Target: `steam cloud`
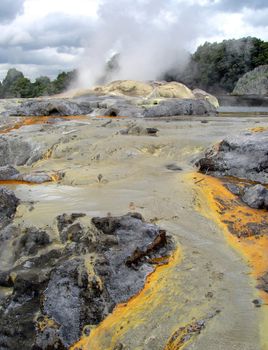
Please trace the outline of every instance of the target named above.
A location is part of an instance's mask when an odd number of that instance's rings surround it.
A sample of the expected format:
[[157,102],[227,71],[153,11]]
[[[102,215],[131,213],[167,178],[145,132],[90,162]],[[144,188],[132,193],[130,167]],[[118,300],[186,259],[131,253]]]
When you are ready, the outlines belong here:
[[114,54],[119,53],[119,67],[107,77],[109,81],[119,79],[153,80],[158,78],[161,74],[171,68],[185,65],[189,56],[188,52],[189,48],[200,32],[205,33],[202,24],[204,17],[204,8],[188,1],[164,0],[103,0],[99,8],[98,17],[91,39],[88,45],[79,70],[79,79],[78,86],[87,87],[97,84],[103,76],[107,62]]

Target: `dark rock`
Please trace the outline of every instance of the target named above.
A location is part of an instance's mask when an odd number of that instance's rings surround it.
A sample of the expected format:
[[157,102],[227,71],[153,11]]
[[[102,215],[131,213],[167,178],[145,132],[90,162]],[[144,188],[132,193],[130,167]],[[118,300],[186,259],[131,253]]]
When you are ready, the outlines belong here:
[[207,174],[211,174],[217,176],[233,176],[241,179],[245,179],[262,183],[268,183],[268,132],[265,131],[261,133],[251,133],[247,135],[240,135],[227,138],[218,144],[207,150],[204,157],[199,160],[196,164],[200,171]]
[[166,167],[168,170],[175,171],[182,171],[183,169],[179,166],[173,163],[171,164],[166,165]]
[[258,307],[258,308],[262,306],[263,305],[263,301],[260,299],[255,299],[251,302],[256,306],[254,307]]
[[14,216],[16,212],[17,207],[19,203],[19,199],[15,196],[14,192],[3,187],[0,187],[0,227],[2,227],[11,221],[11,220]]
[[[7,271],[0,271],[0,286],[13,288],[13,293],[0,301],[0,349],[40,349],[67,349],[82,336],[84,326],[98,325],[119,302],[126,301],[142,289],[147,275],[153,271],[153,267],[150,262],[150,258],[166,256],[170,251],[172,245],[165,231],[154,225],[145,223],[140,214],[135,213],[117,217],[93,218],[91,223],[84,214],[64,214],[57,217],[57,228],[64,247],[58,250],[52,250],[42,255],[28,258],[23,262],[17,260],[15,267]],[[50,242],[48,233],[32,228],[22,235],[14,238],[18,243],[16,249],[18,257],[25,255],[34,254]],[[14,235],[9,235],[10,240]],[[89,334],[91,328],[87,328]]]
[[60,233],[66,228],[70,225],[74,223],[75,221],[76,220],[80,218],[85,216],[87,214],[81,213],[73,213],[71,214],[64,214],[57,216],[56,221],[57,219],[57,224],[58,230]]
[[238,196],[241,194],[241,190],[240,187],[234,184],[230,183],[226,184],[225,186],[229,191],[235,195],[239,195]]
[[244,191],[244,195],[243,193],[242,199],[246,204],[252,208],[259,209],[268,209],[268,189],[262,185],[258,184],[258,185],[247,187]]
[[150,135],[156,135],[159,130],[156,128],[151,128],[153,127],[149,128],[146,128],[146,130],[149,136]]
[[15,253],[15,257],[18,258],[22,256],[24,256],[35,255],[38,251],[39,249],[43,248],[49,244],[50,242],[50,238],[47,232],[31,227],[33,228],[28,228],[25,230],[26,232],[22,234],[17,243],[17,245]]
[[14,167],[10,165],[8,165],[0,167],[0,180],[11,180],[15,178],[19,173]]

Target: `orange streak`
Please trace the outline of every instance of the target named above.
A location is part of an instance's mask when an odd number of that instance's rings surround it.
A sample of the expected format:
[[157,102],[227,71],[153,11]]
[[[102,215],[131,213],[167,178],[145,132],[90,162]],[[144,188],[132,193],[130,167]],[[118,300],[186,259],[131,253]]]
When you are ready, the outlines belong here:
[[84,120],[88,118],[85,116],[34,116],[32,117],[21,117],[21,120],[17,122],[13,125],[7,127],[0,130],[0,134],[3,134],[8,133],[11,131],[16,130],[24,126],[34,125],[41,124],[52,124],[52,119],[60,118],[70,120]]
[[[212,177],[200,174],[195,174],[191,176],[198,188],[201,195],[208,205],[207,209],[199,206],[199,210],[206,216],[213,220],[222,228],[228,243],[242,254],[249,264],[252,270],[252,274],[256,279],[264,275],[268,270],[268,216],[267,211],[261,210],[253,209],[240,202],[236,196],[226,189],[220,180]],[[260,225],[260,235],[254,236],[254,229],[249,228],[248,224]],[[265,302],[268,303],[268,294],[260,290],[260,293]]]
[[94,328],[93,327],[89,336],[83,338],[77,343],[70,348],[70,350],[74,350],[78,349],[85,350],[113,350],[117,343],[129,330],[134,328],[141,324],[146,324],[146,316],[148,313],[148,305],[150,305],[150,309],[157,309],[159,304],[164,303],[166,295],[162,290],[166,286],[167,280],[172,272],[172,267],[176,266],[181,261],[181,255],[178,249],[170,259],[167,264],[158,266],[153,273],[149,275],[142,291],[133,297],[127,302],[119,305],[113,310],[112,314],[108,315],[104,321]]

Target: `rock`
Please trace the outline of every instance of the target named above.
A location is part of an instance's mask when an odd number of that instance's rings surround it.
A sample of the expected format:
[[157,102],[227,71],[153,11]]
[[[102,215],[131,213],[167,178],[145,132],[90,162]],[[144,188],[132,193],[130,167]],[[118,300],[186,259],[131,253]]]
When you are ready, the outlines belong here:
[[[90,331],[90,326],[98,325],[117,304],[127,300],[142,289],[147,275],[155,269],[149,259],[166,256],[174,246],[165,232],[155,225],[146,223],[140,214],[135,213],[117,217],[92,218],[92,223],[85,214],[61,214],[56,219],[56,225],[57,229],[53,236],[59,235],[62,242],[62,248],[49,250],[50,236],[46,231],[32,227],[16,234],[6,234],[5,239],[11,244],[15,245],[15,260],[18,259],[10,270],[0,272],[0,286],[12,289],[12,293],[0,299],[0,348],[16,350],[22,349],[67,349],[81,337],[84,327],[87,326],[87,335]],[[38,253],[40,256],[31,256]],[[46,252],[42,251],[45,246]]]
[[195,97],[195,98],[200,99],[204,99],[206,100],[216,108],[220,107],[218,99],[214,96],[210,94],[203,90],[199,89],[195,89],[192,91]]
[[262,65],[247,73],[240,78],[237,83],[233,91],[234,96],[235,95],[268,95],[268,65]]
[[168,170],[175,171],[182,171],[183,169],[179,166],[173,163],[171,164],[166,165],[166,167]]
[[264,184],[268,182],[268,155],[267,151],[268,147],[268,130],[261,133],[251,133],[238,135],[233,137],[229,137],[225,139],[218,144],[210,148],[205,152],[205,156],[196,162],[196,165],[200,171],[206,174],[211,174],[217,176],[233,176],[241,179],[245,179]]
[[103,86],[97,87],[84,95],[80,95],[74,98],[55,98],[29,99],[24,101],[10,109],[8,113],[15,116],[47,116],[52,115],[65,116],[76,115],[109,116],[113,117],[120,116],[133,117],[137,118],[142,117],[153,117],[187,115],[200,115],[215,114],[216,110],[215,105],[211,104],[212,98],[207,97],[206,93],[199,95],[202,97],[197,99],[190,89],[188,89],[185,85],[175,82],[168,83],[164,82],[156,82],[146,83],[134,81],[117,81]]
[[79,115],[83,115],[91,113],[92,109],[90,104],[83,101],[79,103],[76,101],[65,99],[54,99],[49,98],[45,99],[29,99],[22,103],[18,106],[10,110],[10,114],[16,116],[60,116]]
[[188,99],[194,99],[195,97],[193,93],[188,87],[181,83],[177,82],[154,82],[153,84],[155,87],[152,93],[155,97],[156,96],[160,98],[169,98]]
[[10,165],[8,165],[0,167],[0,180],[11,180],[15,178],[19,173],[14,167]]
[[143,116],[146,118],[167,117],[177,116],[184,115],[206,115],[215,114],[217,109],[208,102],[204,100],[199,100],[183,99],[185,100],[177,99],[166,99],[160,101],[157,105],[149,106],[150,107],[144,106]]
[[156,136],[156,135],[159,130],[156,128],[145,128],[139,125],[133,124],[126,128],[127,129],[120,130],[120,134],[125,135],[137,135],[135,136],[145,135]]
[[241,190],[240,187],[234,184],[229,183],[224,186],[229,190],[229,191],[235,195],[239,195],[238,196],[241,194]]
[[259,209],[267,209],[268,211],[268,189],[262,185],[258,184],[259,185],[251,186],[247,187],[244,191],[244,193],[242,197],[242,199],[246,204],[252,208]]
[[19,199],[15,196],[14,192],[3,187],[0,187],[0,227],[2,227],[11,221],[16,213],[17,207],[19,204]]
[[26,139],[15,137],[11,137],[8,135],[0,135],[0,166],[12,165],[13,166],[30,165],[37,161],[41,159],[46,152],[47,148],[44,144],[36,142],[30,139]]
[[140,82],[142,81],[126,80],[118,80],[105,85],[95,87],[93,91],[96,93],[104,95],[114,94],[117,95],[124,95],[134,97],[144,97],[148,95],[153,91],[153,87],[148,83]]
[[0,180],[5,181],[13,180],[18,181],[23,181],[31,183],[42,183],[52,181],[52,177],[49,175],[45,173],[39,172],[28,174],[22,174],[12,166],[11,165],[8,165],[0,167]]
[[47,232],[32,227],[30,228],[26,228],[25,232],[21,234],[19,239],[18,240],[16,245],[17,245],[15,254],[16,258],[23,256],[35,255],[38,251],[38,250],[47,246],[50,242],[50,237]]

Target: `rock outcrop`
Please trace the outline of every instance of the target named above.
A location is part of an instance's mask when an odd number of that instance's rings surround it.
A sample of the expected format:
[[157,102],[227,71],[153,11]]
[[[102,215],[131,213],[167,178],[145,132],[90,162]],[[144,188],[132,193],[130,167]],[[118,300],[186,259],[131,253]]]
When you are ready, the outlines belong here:
[[[49,175],[48,173],[42,172],[33,172],[29,174],[25,174],[21,173],[11,165],[8,165],[0,167],[0,180],[3,181],[22,181],[32,183],[36,183],[40,184],[45,182],[49,182],[53,180],[53,174]],[[57,178],[61,178],[61,174],[57,174]]]
[[258,67],[242,76],[238,81],[233,92],[234,95],[268,95],[268,65],[264,65]]
[[[248,133],[234,137],[230,137],[225,139],[205,152],[205,156],[195,163],[201,172],[215,176],[222,177],[226,176],[239,178],[241,187],[229,182],[226,186],[232,193],[239,196],[243,202],[252,208],[259,209],[268,209],[268,189],[264,185],[268,183],[268,131],[258,133]],[[257,185],[250,185],[253,181]]]
[[146,83],[135,81],[117,81],[106,85],[97,87],[84,93],[72,94],[72,98],[51,98],[33,99],[27,100],[9,109],[9,114],[15,116],[69,116],[73,115],[114,116],[141,117],[154,117],[188,115],[202,115],[215,114],[218,103],[216,98],[202,91],[194,93],[183,84],[175,82],[168,83],[164,82],[158,82]]
[[7,189],[3,187],[0,187],[0,228],[1,228],[12,220],[16,212],[17,207],[19,203],[18,199],[12,191]]
[[199,168],[201,172],[218,176],[233,176],[239,178],[261,183],[264,184],[268,183],[268,155],[267,151],[268,147],[268,130],[260,133],[249,133],[238,135],[235,137],[229,137],[225,139],[205,152],[205,156],[199,160],[196,164]]
[[[9,288],[10,292],[0,298],[0,348],[13,350],[22,349],[67,349],[82,336],[83,330],[88,334],[91,326],[99,324],[118,303],[125,302],[143,288],[146,277],[154,270],[153,258],[166,256],[172,248],[172,244],[165,231],[156,226],[145,222],[140,214],[133,213],[118,217],[93,218],[91,223],[86,214],[64,214],[57,217],[56,222],[58,240],[61,244],[53,245],[53,235],[47,231],[31,227],[22,232],[17,228],[15,234],[0,231],[0,241],[4,240],[13,246],[14,267],[8,270],[0,271],[0,287]],[[13,209],[8,215],[13,216],[16,204]],[[13,196],[9,193],[4,191],[5,196]]]

